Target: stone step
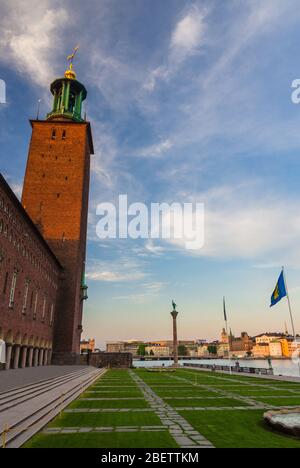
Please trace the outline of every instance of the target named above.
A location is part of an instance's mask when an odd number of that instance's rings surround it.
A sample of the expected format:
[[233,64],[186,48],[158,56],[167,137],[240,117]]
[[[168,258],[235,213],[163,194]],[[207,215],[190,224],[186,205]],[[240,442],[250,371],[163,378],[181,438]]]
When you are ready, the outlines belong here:
[[[42,379],[37,381],[33,383],[12,388],[9,389],[2,392],[0,392],[0,401],[7,396],[20,393],[20,392],[24,392],[25,390],[33,388],[40,385],[46,384],[54,380],[58,380],[83,371],[88,369],[88,367],[77,369],[75,371],[73,370],[62,375],[59,375],[54,377],[50,377],[46,379]],[[32,369],[34,368],[29,368]]]
[[46,383],[40,384],[35,385],[30,388],[25,388],[22,392],[21,388],[16,394],[13,392],[8,396],[2,397],[2,402],[0,399],[0,413],[12,407],[24,402],[37,396],[45,392],[49,391],[49,389],[58,387],[66,382],[73,380],[80,376],[82,376],[89,372],[88,369],[82,371],[70,374],[66,376],[50,380]]
[[[107,371],[104,369],[100,369],[89,368],[89,372],[84,375],[68,381],[63,384],[60,389],[55,388],[19,405],[18,411],[9,410],[5,413],[1,415],[2,422],[1,426],[6,423],[9,429],[6,439],[6,448],[16,448],[20,447],[36,433],[41,429],[75,399],[79,396],[102,375]],[[0,427],[0,433],[2,433],[4,427]]]

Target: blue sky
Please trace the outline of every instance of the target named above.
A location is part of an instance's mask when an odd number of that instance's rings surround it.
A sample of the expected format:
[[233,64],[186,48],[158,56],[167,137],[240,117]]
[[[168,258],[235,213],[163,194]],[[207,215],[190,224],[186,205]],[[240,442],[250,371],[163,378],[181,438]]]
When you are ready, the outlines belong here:
[[[286,266],[296,325],[300,332],[300,216],[298,208],[300,201],[299,171],[300,167],[300,106],[291,102],[291,82],[300,76],[300,12],[297,0],[192,1],[178,0],[102,0],[73,1],[38,0],[2,0],[0,7],[0,76],[7,84],[7,105],[0,105],[1,171],[19,194],[23,179],[30,135],[29,118],[35,117],[38,98],[43,98],[41,113],[45,116],[51,105],[50,82],[63,74],[66,64],[65,58],[79,42],[80,48],[75,67],[78,78],[88,88],[87,113],[92,125],[96,153],[92,159],[88,256],[89,300],[85,307],[84,337],[95,336],[99,346],[116,339],[150,339],[171,338],[170,306],[172,297],[179,304],[179,338],[217,338],[222,327],[222,295],[227,296],[229,323],[236,334],[246,329],[252,335],[268,330],[282,330],[288,314],[285,302],[270,311],[269,300],[282,264]],[[98,240],[95,235],[97,203],[115,202],[120,194],[128,194],[129,202],[205,202],[205,246],[200,251],[186,251],[184,244],[164,241]]]

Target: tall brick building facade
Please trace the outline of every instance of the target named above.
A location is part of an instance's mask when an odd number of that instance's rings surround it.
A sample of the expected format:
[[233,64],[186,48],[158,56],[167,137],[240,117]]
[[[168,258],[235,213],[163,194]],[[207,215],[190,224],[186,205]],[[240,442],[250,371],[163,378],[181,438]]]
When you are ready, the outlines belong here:
[[32,133],[26,170],[21,205],[1,176],[0,183],[0,291],[1,296],[0,309],[0,337],[6,344],[6,367],[22,367],[46,363],[71,364],[78,362],[82,324],[82,314],[83,302],[86,298],[85,267],[90,165],[90,156],[93,152],[93,144],[90,124],[81,117],[82,102],[86,97],[87,93],[83,85],[77,81],[74,71],[70,68],[63,78],[54,81],[51,86],[53,97],[53,108],[44,121],[37,120],[31,121]]

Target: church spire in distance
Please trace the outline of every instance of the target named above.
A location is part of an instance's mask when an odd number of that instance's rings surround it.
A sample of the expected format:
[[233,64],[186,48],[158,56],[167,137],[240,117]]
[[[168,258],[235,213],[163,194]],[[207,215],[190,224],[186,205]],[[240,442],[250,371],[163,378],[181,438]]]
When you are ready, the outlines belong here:
[[53,96],[53,107],[51,112],[47,114],[47,120],[72,120],[76,122],[83,122],[82,113],[82,104],[88,95],[86,89],[76,78],[76,74],[73,68],[74,59],[79,49],[78,45],[74,50],[72,54],[67,57],[69,64],[69,68],[66,70],[63,78],[58,78],[51,84],[50,89]]

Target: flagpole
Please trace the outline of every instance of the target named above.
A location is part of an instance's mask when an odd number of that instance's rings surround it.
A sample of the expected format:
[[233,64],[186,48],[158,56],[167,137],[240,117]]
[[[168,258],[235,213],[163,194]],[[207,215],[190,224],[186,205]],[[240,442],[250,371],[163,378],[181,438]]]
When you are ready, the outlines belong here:
[[227,315],[225,305],[225,297],[223,297],[223,299],[224,315],[225,325],[226,333],[228,341],[228,355],[229,361],[230,375],[232,375],[231,363],[230,352],[230,340],[228,332],[228,326]]
[[[290,299],[289,292],[286,280],[285,269],[283,265],[282,269],[285,286],[287,295],[287,299],[290,316],[292,328],[293,336],[294,336],[294,340],[297,352],[298,352],[297,338],[295,329],[293,316],[292,311],[291,303]],[[300,373],[300,367],[299,352],[298,354],[298,361],[299,375]]]
[[296,334],[295,329],[294,322],[291,305],[290,298],[289,294],[286,280],[285,271],[284,267],[282,267],[283,274],[284,280],[287,296],[288,305],[290,316],[292,328],[293,335],[294,337],[295,342],[296,340]]

